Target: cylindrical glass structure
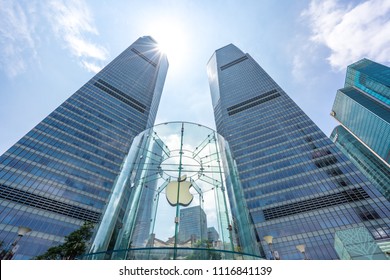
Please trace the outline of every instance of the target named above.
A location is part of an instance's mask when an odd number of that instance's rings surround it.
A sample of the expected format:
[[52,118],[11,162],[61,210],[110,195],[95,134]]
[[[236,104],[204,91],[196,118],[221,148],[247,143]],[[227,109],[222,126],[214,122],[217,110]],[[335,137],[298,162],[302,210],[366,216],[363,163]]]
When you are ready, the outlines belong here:
[[82,257],[88,259],[255,259],[259,256],[256,238],[244,201],[234,162],[230,154],[228,143],[212,129],[197,124],[184,122],[172,122],[158,125],[144,131],[136,137],[122,166],[122,170],[115,182],[110,199],[96,233],[89,254]]

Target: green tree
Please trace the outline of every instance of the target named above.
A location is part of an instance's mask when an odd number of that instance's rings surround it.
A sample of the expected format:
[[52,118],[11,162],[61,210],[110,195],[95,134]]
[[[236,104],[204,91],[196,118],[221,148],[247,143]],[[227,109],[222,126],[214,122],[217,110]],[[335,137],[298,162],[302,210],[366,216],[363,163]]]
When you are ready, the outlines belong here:
[[4,242],[5,241],[0,241],[0,259],[4,259],[3,258],[6,254],[7,251],[3,248]]
[[85,222],[79,229],[71,233],[65,237],[65,241],[63,244],[49,248],[45,253],[41,255],[36,257],[35,259],[40,260],[73,260],[78,256],[84,254],[87,248],[87,243],[92,236],[92,231],[94,224],[90,222]]

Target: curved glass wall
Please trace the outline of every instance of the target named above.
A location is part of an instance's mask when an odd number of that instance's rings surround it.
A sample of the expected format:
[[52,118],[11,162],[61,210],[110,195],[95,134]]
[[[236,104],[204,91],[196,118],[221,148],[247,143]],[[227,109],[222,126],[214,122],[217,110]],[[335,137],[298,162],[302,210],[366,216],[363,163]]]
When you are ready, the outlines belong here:
[[234,162],[231,158],[227,142],[213,130],[197,124],[181,122],[174,122],[161,124],[146,130],[137,136],[122,166],[122,170],[115,182],[111,196],[103,217],[93,241],[90,252],[83,257],[87,259],[235,259],[239,258],[252,259],[259,256],[255,234],[244,201]]

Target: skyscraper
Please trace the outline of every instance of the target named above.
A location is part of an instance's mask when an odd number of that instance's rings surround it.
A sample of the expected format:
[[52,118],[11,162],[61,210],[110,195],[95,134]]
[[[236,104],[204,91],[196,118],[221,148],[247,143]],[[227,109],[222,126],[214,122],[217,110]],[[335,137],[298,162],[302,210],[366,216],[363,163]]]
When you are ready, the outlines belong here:
[[380,158],[388,164],[390,163],[390,68],[371,61],[367,59],[363,59],[349,66],[347,70],[345,86],[337,92],[331,115],[346,129],[351,133],[363,144],[367,147]]
[[346,79],[344,87],[355,87],[369,95],[377,100],[377,101],[390,106],[390,91],[389,87],[390,75],[390,68],[384,65],[375,62],[368,59],[364,58],[350,65],[347,69]]
[[192,206],[194,207],[184,208],[180,210],[180,224],[178,237],[180,242],[185,242],[192,238],[198,241],[202,241],[204,242],[208,240],[207,231],[207,217],[203,209],[199,206]]
[[390,202],[390,167],[381,160],[372,152],[356,138],[343,127],[344,126],[339,125],[331,132],[330,138],[343,153],[356,165],[359,169],[377,188]]
[[348,67],[346,77],[344,88],[338,90],[332,110],[331,114],[336,120],[340,122],[340,126],[336,127],[332,133],[331,138],[342,151],[355,163],[362,173],[366,175],[385,197],[390,201],[390,87],[390,68],[366,59],[362,59]]
[[41,254],[49,247],[63,242],[63,237],[78,228],[84,221],[99,222],[115,179],[134,137],[142,131],[153,125],[157,111],[168,67],[166,55],[160,52],[154,39],[150,37],[141,37],[104,68],[0,157],[0,238],[6,246],[14,241],[17,236],[18,227],[27,227],[32,230],[18,242],[19,249],[15,252],[14,259],[25,259]]
[[[208,62],[208,74],[217,130],[229,143],[236,163],[246,202],[262,246],[264,256],[268,255],[267,251],[276,252],[283,259],[301,259],[303,255],[297,250],[296,245],[306,245],[306,256],[313,259],[339,259],[334,247],[335,234],[340,230],[362,226],[366,227],[376,240],[390,238],[389,203],[368,181],[310,119],[254,60],[250,55],[244,53],[234,45],[230,44],[216,51]],[[264,236],[273,236],[272,248],[263,240]]]

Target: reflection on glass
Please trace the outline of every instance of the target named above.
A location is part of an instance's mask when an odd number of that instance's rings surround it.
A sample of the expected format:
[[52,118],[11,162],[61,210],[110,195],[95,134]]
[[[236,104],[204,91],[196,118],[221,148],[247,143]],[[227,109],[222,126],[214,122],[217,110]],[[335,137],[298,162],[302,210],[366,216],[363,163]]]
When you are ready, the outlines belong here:
[[[222,137],[212,130],[203,126],[191,123],[174,122],[158,125],[143,132],[137,136],[122,167],[122,171],[116,180],[111,197],[88,255],[84,258],[101,259],[192,259],[255,258],[259,255],[250,220],[243,203],[243,195],[235,169],[235,165],[231,158],[228,145]],[[214,233],[208,234],[208,228]]]

